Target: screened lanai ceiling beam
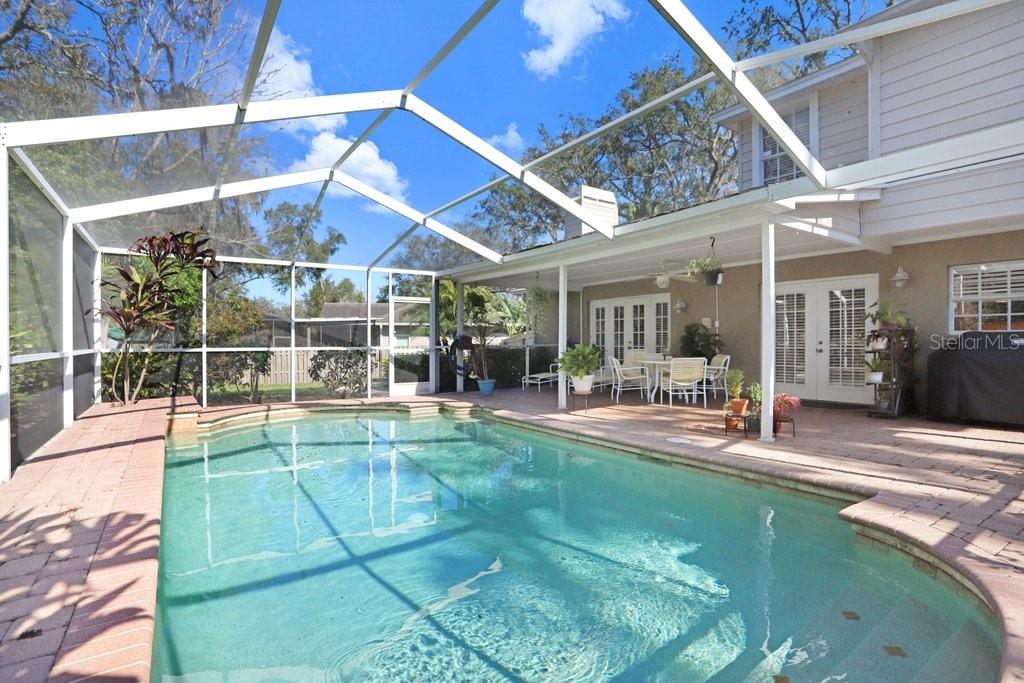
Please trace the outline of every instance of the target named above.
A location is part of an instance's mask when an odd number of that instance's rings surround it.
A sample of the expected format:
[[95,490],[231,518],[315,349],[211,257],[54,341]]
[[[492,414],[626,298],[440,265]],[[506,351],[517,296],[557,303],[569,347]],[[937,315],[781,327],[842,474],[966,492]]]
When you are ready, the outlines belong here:
[[87,222],[107,219],[211,201],[216,199],[239,196],[323,181],[329,175],[330,169],[320,168],[253,179],[179,191],[70,209],[69,218],[74,222]]
[[[410,81],[402,90],[402,95],[408,95],[424,81],[462,41],[487,15],[496,5],[499,0],[486,0],[477,9],[459,28],[438,51]],[[379,114],[348,147],[332,165],[332,170],[340,168],[370,136],[390,115],[393,109],[386,109]],[[323,184],[319,193],[309,214],[310,219],[315,214],[321,205],[329,185],[328,181]]]
[[[205,106],[4,123],[0,125],[0,137],[6,136],[6,145],[21,147],[165,132],[233,125],[238,119],[238,108],[236,104]],[[258,123],[289,119],[313,117],[395,108],[400,104],[402,94],[400,90],[377,91],[250,102],[239,123]]]
[[609,238],[613,237],[613,226],[606,225],[592,216],[590,211],[530,171],[526,170],[518,163],[487,142],[414,95],[410,94],[403,98],[401,107],[414,114],[468,149],[543,196],[566,212],[578,218],[587,226]]
[[372,261],[369,267],[371,269],[375,267],[380,263],[408,237],[414,233],[420,226],[418,223],[414,223],[407,229],[396,239],[379,255]]
[[698,54],[707,60],[722,82],[727,83],[751,114],[772,136],[810,180],[820,189],[826,188],[826,172],[824,168],[743,71],[737,71],[735,62],[701,23],[680,0],[648,0],[663,17],[693,48]]
[[476,253],[493,262],[500,264],[503,260],[502,255],[436,220],[375,188],[339,170],[333,172],[332,180],[342,186],[418,224],[423,226],[444,237]]
[[23,150],[19,148],[12,148],[10,152],[14,160],[52,205],[64,216],[68,216],[72,211]]
[[734,68],[738,71],[745,71],[834,48],[846,46],[898,32],[1014,1],[1015,0],[956,0],[950,3],[911,13],[900,17],[845,31],[816,40],[749,58],[737,61]]

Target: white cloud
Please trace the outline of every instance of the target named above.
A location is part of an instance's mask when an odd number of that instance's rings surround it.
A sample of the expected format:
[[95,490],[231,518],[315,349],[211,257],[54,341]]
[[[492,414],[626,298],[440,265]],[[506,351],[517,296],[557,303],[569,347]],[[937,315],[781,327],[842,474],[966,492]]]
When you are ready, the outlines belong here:
[[[379,148],[370,140],[360,145],[342,167],[343,171],[367,183],[394,198],[406,202],[408,182],[400,176],[397,166],[394,162],[381,157]],[[316,168],[331,167],[351,145],[353,140],[340,137],[332,131],[322,131],[311,138],[309,150],[304,158],[293,163],[287,170],[289,172]],[[333,182],[328,192],[340,196],[355,196],[352,192]]]
[[[269,99],[307,97],[324,94],[315,85],[310,61],[304,57],[309,51],[286,34],[274,29],[271,34],[256,91],[260,98]],[[281,125],[282,129],[296,135],[301,132],[312,133],[337,129],[344,126],[347,121],[343,114],[285,121]]]
[[525,143],[523,138],[519,132],[518,127],[516,122],[510,122],[503,133],[492,135],[485,140],[491,144],[502,149],[509,154],[515,157],[521,154],[525,147]]
[[546,78],[556,75],[561,67],[579,53],[590,38],[606,29],[608,21],[619,21],[627,19],[630,13],[620,0],[523,0],[522,15],[548,44],[532,50],[523,55],[527,68],[542,78]]

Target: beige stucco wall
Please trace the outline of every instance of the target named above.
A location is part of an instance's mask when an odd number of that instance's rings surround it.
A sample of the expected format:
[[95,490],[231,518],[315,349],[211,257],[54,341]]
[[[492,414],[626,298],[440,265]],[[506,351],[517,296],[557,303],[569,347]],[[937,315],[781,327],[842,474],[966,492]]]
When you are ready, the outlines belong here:
[[[878,273],[880,298],[894,300],[908,313],[919,332],[920,349],[915,374],[917,378],[916,395],[920,405],[924,405],[926,360],[932,335],[948,335],[949,266],[975,263],[1024,259],[1024,230],[894,247],[891,254],[861,251],[782,261],[776,264],[777,282]],[[724,283],[719,289],[721,333],[734,367],[743,368],[748,377],[757,377],[760,371],[759,351],[760,317],[759,292],[760,264],[726,268]],[[671,331],[674,353],[679,353],[679,339],[684,326],[703,317],[714,318],[714,288],[702,284],[673,281],[670,290],[672,304]],[[584,290],[584,339],[589,340],[589,304],[591,300],[659,293],[651,277],[639,280],[589,287]],[[901,265],[913,278],[902,288],[897,288],[888,280]],[[683,314],[675,313],[674,304],[679,297],[689,305]]]

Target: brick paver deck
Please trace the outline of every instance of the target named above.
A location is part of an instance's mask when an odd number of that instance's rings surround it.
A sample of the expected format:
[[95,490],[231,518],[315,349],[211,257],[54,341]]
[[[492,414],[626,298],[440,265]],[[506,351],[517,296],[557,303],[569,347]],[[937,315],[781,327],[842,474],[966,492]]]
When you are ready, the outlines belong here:
[[[852,502],[840,513],[868,534],[879,533],[968,585],[994,609],[1005,630],[1003,680],[1024,679],[1024,432],[934,423],[912,417],[893,421],[866,418],[861,411],[805,407],[797,416],[798,436],[767,444],[722,434],[720,410],[643,405],[634,395],[616,406],[599,394],[586,412],[557,412],[553,392],[505,390],[488,399],[475,394],[395,399],[402,403],[471,399],[502,419],[620,445],[632,451],[766,481],[829,494]],[[146,680],[149,676],[155,606],[166,404],[154,401],[126,410],[96,406],[20,468],[11,482],[0,487],[0,681],[84,678],[92,676],[121,680]],[[208,408],[199,417],[201,427],[252,412],[264,417],[293,405]],[[318,405],[364,404],[360,401],[338,401]],[[665,439],[682,436],[689,443],[673,444]]]

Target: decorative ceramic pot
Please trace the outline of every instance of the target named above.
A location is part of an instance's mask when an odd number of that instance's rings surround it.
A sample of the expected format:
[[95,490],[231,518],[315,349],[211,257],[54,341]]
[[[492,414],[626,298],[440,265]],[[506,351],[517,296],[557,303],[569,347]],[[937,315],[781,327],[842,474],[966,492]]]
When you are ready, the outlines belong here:
[[703,273],[705,285],[713,286],[722,284],[723,276],[723,272],[720,268],[714,270],[706,271]]
[[478,387],[481,394],[485,396],[489,396],[493,395],[496,382],[496,379],[478,379]]
[[592,391],[593,382],[595,377],[592,373],[581,377],[575,376],[572,377],[573,385],[574,390],[578,393],[588,393]]
[[742,398],[737,399],[730,399],[728,403],[729,405],[730,413],[726,415],[726,421],[728,429],[738,429],[740,422],[740,415],[746,411],[748,403],[748,399]]

